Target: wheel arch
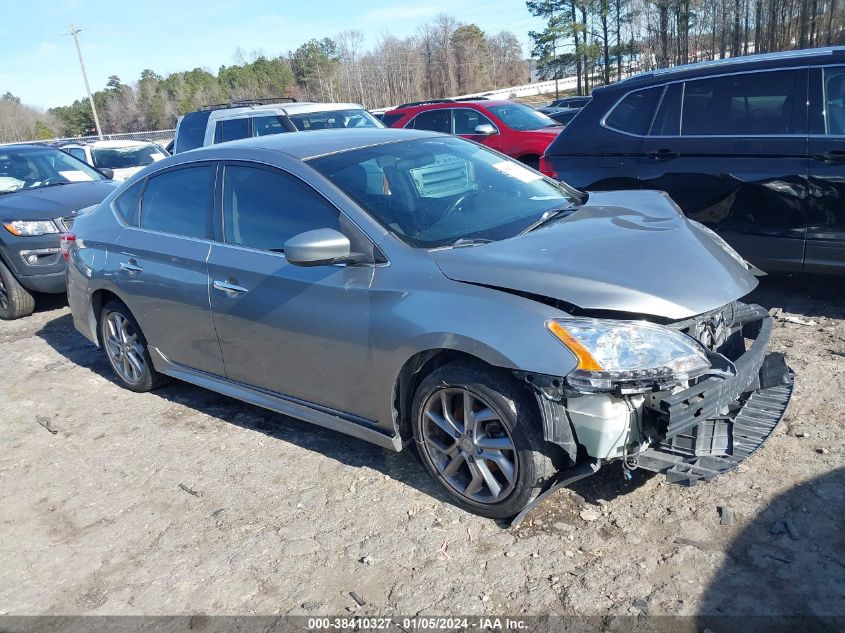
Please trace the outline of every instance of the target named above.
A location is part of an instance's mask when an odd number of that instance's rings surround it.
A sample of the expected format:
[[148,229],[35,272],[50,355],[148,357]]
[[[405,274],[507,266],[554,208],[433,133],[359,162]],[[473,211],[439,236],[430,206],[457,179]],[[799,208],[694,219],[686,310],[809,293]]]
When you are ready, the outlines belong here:
[[100,323],[103,308],[111,301],[115,301],[119,302],[129,310],[124,300],[116,293],[112,290],[107,288],[101,288],[92,292],[89,304],[90,308],[89,318],[92,331],[96,338],[96,343],[101,348],[103,344]]
[[[505,367],[492,363],[477,355],[459,349],[440,347],[420,351],[411,356],[404,364],[398,374],[394,384],[392,397],[395,425],[403,441],[412,438],[411,425],[411,411],[414,394],[423,379],[438,368],[455,361],[462,360],[503,371],[513,371]],[[541,413],[537,406],[537,414]]]

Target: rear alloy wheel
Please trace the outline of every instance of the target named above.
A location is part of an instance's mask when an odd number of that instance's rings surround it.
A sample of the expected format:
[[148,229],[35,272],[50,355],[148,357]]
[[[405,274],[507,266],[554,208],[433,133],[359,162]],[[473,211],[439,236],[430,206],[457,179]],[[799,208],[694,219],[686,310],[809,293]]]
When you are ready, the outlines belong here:
[[0,319],[7,320],[12,320],[31,315],[34,310],[35,304],[33,296],[21,285],[1,260],[0,262]]
[[540,491],[543,485],[555,472],[551,459],[546,453],[535,403],[524,387],[504,371],[474,363],[454,362],[439,368],[423,380],[415,394],[413,408],[413,431],[422,460],[429,471],[461,506],[475,513],[492,518],[513,517]]
[[141,392],[149,391],[163,382],[163,378],[152,366],[144,337],[136,321],[127,308],[121,303],[114,301],[106,305],[101,313],[100,326],[101,340],[110,364],[121,384],[132,391]]

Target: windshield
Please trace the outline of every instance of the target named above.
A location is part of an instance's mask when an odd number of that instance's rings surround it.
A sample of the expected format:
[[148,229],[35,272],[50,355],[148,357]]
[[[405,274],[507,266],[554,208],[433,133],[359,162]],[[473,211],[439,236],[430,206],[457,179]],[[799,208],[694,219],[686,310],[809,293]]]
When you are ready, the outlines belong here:
[[336,110],[298,114],[289,114],[288,117],[298,130],[305,131],[323,129],[356,128],[381,128],[385,126],[364,109],[356,108],[352,109]]
[[452,245],[459,240],[502,240],[516,235],[533,224],[547,212],[569,207],[579,202],[578,192],[500,154],[459,138],[427,138],[398,142],[343,152],[309,160],[309,164],[328,178],[386,228],[412,246],[424,248],[433,248]]
[[92,157],[95,166],[99,168],[120,169],[146,166],[167,157],[164,151],[160,146],[151,143],[146,145],[121,147],[92,147]]
[[30,190],[48,186],[105,179],[100,173],[81,161],[62,151],[52,148],[22,147],[2,147],[0,151],[0,194],[26,189]]
[[546,115],[522,104],[516,103],[511,103],[504,105],[497,105],[487,106],[487,109],[511,129],[523,131],[539,129],[558,125],[556,122]]

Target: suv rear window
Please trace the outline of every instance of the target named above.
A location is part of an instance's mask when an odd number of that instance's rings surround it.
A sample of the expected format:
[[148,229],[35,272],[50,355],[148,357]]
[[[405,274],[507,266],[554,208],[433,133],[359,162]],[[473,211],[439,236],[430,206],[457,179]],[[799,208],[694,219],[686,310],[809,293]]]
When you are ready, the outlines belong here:
[[615,106],[605,120],[605,125],[610,128],[619,131],[637,135],[643,135],[647,133],[650,127],[661,95],[664,89],[663,85],[651,88],[639,90],[629,93],[619,102]]
[[211,111],[199,111],[186,114],[179,124],[174,146],[174,153],[177,153],[194,149],[202,146],[204,141],[206,127]]

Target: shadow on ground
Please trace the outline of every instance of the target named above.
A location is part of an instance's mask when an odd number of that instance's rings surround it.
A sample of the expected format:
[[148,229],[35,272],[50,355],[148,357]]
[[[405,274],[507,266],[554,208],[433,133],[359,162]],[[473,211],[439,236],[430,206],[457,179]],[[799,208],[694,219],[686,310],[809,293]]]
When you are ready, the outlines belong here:
[[758,287],[742,301],[757,303],[769,309],[780,308],[788,313],[810,317],[845,318],[845,294],[843,290],[845,278],[835,275],[812,275],[800,273],[791,275],[777,274],[760,278]]
[[845,468],[840,468],[820,477],[808,481],[779,496],[748,525],[731,544],[724,564],[707,590],[700,609],[701,621],[698,630],[727,631],[845,631]]
[[[438,501],[454,505],[422,466],[413,450],[406,450],[396,453],[355,438],[239,401],[212,391],[175,380],[154,391],[153,395],[249,430],[260,432],[273,438],[291,443],[353,467],[369,467],[416,489]],[[74,328],[71,314],[66,314],[45,324],[36,334],[60,354],[75,364],[85,368],[112,383],[116,381],[104,353],[85,340]],[[136,395],[126,392],[127,396],[142,398],[149,395]]]

